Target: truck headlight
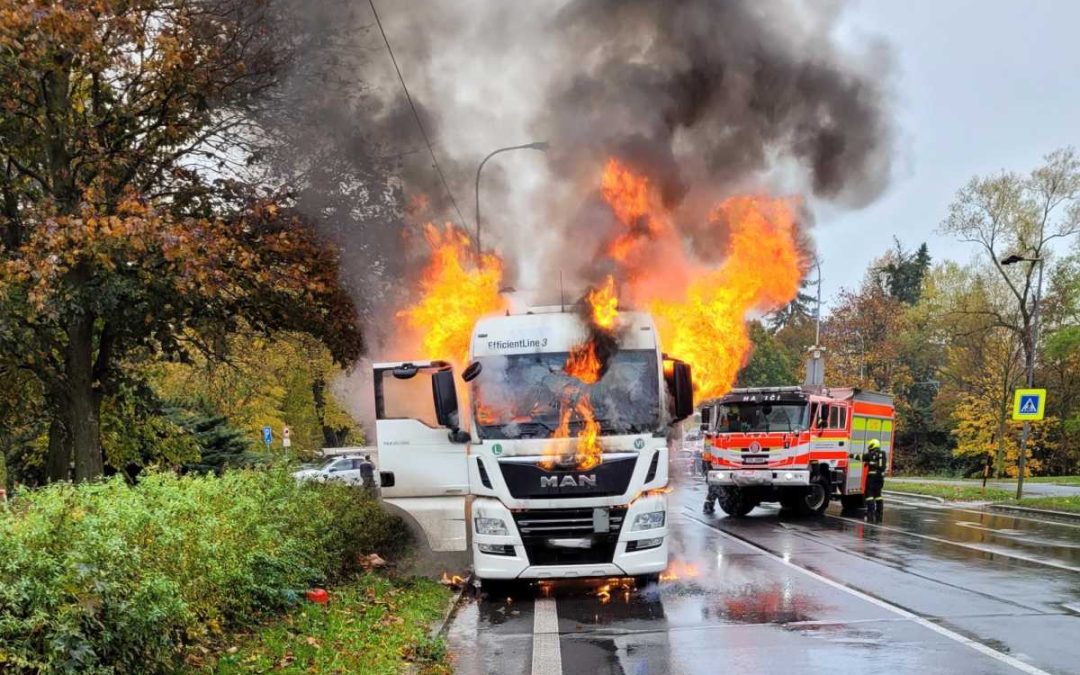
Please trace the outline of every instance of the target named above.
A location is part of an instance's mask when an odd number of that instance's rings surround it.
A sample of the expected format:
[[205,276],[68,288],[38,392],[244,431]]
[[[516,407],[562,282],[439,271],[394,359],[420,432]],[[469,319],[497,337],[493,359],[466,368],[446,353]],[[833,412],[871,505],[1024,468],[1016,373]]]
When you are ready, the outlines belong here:
[[638,514],[635,518],[631,531],[640,531],[660,528],[664,526],[666,514],[664,511],[655,511],[646,513]]
[[508,530],[503,520],[498,518],[475,517],[474,521],[477,534],[486,535],[500,535],[505,536],[509,534]]

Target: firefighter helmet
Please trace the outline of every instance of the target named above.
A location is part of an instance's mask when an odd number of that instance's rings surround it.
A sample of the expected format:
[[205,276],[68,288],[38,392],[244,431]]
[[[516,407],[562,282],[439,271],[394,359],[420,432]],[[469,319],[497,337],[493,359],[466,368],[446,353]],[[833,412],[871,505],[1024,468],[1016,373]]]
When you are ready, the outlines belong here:
[[867,449],[870,450],[880,449],[881,445],[879,439],[870,439],[867,445]]

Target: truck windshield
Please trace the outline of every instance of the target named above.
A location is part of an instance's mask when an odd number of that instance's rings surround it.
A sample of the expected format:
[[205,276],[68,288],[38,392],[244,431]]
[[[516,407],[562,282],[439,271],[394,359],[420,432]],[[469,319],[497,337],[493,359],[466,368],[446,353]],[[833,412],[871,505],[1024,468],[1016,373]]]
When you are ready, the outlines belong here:
[[798,402],[770,403],[730,403],[719,406],[715,430],[719,433],[762,432],[784,432],[807,428],[808,408],[807,403]]
[[[567,387],[588,393],[595,417],[604,435],[652,432],[660,427],[659,379],[655,352],[648,350],[623,350],[612,357],[605,375],[593,385],[587,385],[568,375],[563,370],[568,354],[563,352],[484,357],[478,359],[483,365],[482,372],[473,383],[473,411],[480,437],[492,439],[550,438],[559,424],[561,408],[567,403]],[[571,435],[579,434],[582,424],[575,415],[570,427]]]

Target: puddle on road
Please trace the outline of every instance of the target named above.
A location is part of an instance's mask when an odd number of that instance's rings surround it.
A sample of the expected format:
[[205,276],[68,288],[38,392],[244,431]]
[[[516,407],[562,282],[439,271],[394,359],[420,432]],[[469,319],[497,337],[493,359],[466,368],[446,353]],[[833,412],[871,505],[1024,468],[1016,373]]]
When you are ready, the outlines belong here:
[[794,591],[789,585],[775,584],[765,587],[749,585],[724,595],[717,606],[719,618],[738,623],[757,624],[766,623],[783,624],[809,621],[819,618],[826,607],[811,596]]

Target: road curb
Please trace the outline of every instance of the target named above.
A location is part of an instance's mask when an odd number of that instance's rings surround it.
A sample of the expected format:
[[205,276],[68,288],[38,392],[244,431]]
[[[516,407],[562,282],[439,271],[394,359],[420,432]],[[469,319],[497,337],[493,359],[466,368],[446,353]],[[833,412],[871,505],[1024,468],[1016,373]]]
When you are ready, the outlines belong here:
[[448,608],[440,622],[433,624],[428,634],[429,638],[433,640],[445,635],[447,628],[458,610],[464,599],[467,592],[473,583],[473,576],[470,574],[468,578],[463,582],[460,590]]
[[898,496],[923,500],[940,504],[944,504],[947,502],[942,498],[937,496],[914,493],[910,493],[892,490],[882,490],[883,495]]
[[1010,505],[996,504],[990,504],[988,508],[995,511],[1012,512],[1031,515],[1038,515],[1046,517],[1080,522],[1080,514],[1068,512]]

